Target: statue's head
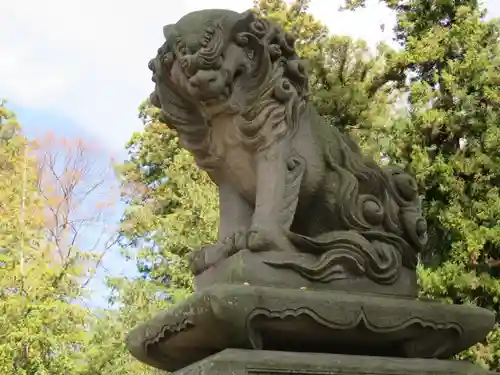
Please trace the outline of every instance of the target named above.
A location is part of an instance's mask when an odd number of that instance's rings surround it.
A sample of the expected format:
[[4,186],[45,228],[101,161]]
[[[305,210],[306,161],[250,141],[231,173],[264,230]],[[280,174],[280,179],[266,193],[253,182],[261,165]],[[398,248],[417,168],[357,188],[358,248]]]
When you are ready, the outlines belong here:
[[251,112],[257,103],[265,98],[273,98],[284,103],[293,98],[305,100],[307,88],[307,80],[303,66],[295,52],[293,38],[278,27],[266,21],[259,19],[250,11],[239,13],[227,10],[203,10],[187,14],[175,24],[164,27],[165,42],[149,65],[153,73],[153,81],[157,84],[150,100],[154,105],[161,108],[166,121],[174,126],[185,125],[201,120],[208,122],[216,115],[227,112],[243,114]]

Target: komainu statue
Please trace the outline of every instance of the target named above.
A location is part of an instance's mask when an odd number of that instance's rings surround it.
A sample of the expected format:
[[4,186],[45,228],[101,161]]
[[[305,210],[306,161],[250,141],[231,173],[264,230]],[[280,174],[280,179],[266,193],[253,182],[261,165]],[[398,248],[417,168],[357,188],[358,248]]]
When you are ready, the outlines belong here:
[[355,142],[323,120],[308,101],[308,79],[305,68],[294,47],[294,38],[272,22],[259,18],[252,12],[238,13],[227,10],[205,10],[187,14],[175,24],[164,27],[165,42],[149,65],[156,85],[150,101],[161,110],[162,120],[177,131],[181,145],[192,153],[199,167],[206,171],[220,190],[220,225],[218,242],[195,252],[192,261],[193,270],[202,285],[220,281],[321,289],[356,289],[366,291],[378,291],[388,287],[393,294],[412,295],[416,293],[415,269],[419,252],[425,247],[427,227],[421,213],[416,183],[412,177],[395,167],[383,167],[363,156]]
[[279,27],[248,12],[241,14],[225,10],[205,10],[188,14],[175,24],[164,28],[166,41],[150,64],[156,86],[150,101],[160,109],[165,123],[178,131],[180,144],[193,154],[198,165],[207,172],[220,190],[220,232],[218,241],[193,253],[192,263],[197,291],[190,296],[135,327],[127,337],[127,346],[134,357],[146,364],[178,375],[263,374],[302,374],[485,375],[491,372],[464,362],[445,360],[479,342],[483,342],[495,323],[494,312],[472,306],[460,306],[417,298],[416,263],[426,241],[426,224],[420,213],[420,205],[415,181],[400,169],[389,167],[383,168],[363,156],[351,139],[326,124],[307,101],[308,83],[305,69],[294,48],[294,40]]

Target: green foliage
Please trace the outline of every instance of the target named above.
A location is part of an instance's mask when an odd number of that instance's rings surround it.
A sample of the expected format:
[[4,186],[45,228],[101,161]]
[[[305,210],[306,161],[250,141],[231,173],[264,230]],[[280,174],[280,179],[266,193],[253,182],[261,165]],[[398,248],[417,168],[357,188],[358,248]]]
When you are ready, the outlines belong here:
[[0,106],[0,126],[10,127],[9,136],[0,141],[0,373],[17,375],[34,374],[40,375],[76,373],[78,361],[83,353],[85,346],[85,327],[86,309],[80,305],[70,303],[81,294],[75,287],[74,277],[79,276],[78,269],[69,264],[63,266],[55,260],[51,245],[45,241],[43,207],[37,191],[36,178],[36,164],[29,152],[29,145],[12,113],[8,111],[2,102]]
[[101,310],[97,312],[89,327],[91,334],[90,340],[87,344],[89,349],[87,353],[84,369],[78,374],[85,375],[105,374],[110,375],[159,375],[164,373],[138,361],[129,354],[125,346],[125,337],[130,328],[148,319],[160,309],[164,309],[170,304],[170,300],[164,298],[164,288],[157,287],[152,283],[145,280],[130,280],[123,277],[109,280],[112,293],[110,302],[118,308]]
[[137,256],[139,271],[148,278],[164,285],[172,292],[179,290],[192,290],[192,280],[187,268],[186,255],[191,251],[216,240],[218,201],[215,187],[206,174],[197,168],[191,155],[185,150],[179,148],[178,140],[174,132],[158,120],[158,111],[146,102],[140,108],[140,116],[145,126],[144,131],[135,133],[128,145],[129,161],[119,168],[127,193],[128,208],[123,219],[121,234],[124,245],[132,245],[140,250]]
[[[499,312],[500,285],[498,267],[500,256],[500,125],[500,98],[498,88],[500,80],[500,30],[497,21],[486,22],[483,18],[484,14],[475,0],[447,1],[391,1],[385,1],[397,14],[396,38],[404,49],[392,57],[407,68],[408,109],[390,127],[392,141],[385,151],[392,160],[407,166],[417,176],[430,231],[429,252],[420,273],[422,294],[456,303],[473,303]],[[481,343],[461,355],[496,370],[500,368],[500,343],[498,330],[489,334],[487,347]],[[349,2],[351,6],[364,5],[359,2]]]

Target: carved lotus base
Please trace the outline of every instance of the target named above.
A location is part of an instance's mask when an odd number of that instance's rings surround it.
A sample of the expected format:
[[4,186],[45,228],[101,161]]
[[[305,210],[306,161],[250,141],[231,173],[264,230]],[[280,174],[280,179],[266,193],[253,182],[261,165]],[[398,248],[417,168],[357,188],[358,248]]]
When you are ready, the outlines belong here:
[[484,339],[494,324],[494,315],[487,310],[469,306],[448,305],[433,301],[421,301],[409,298],[329,291],[315,291],[252,286],[248,285],[217,285],[192,295],[182,303],[158,315],[149,321],[135,328],[128,337],[127,344],[132,354],[142,362],[167,371],[175,371],[228,348],[363,355],[415,358],[447,358]]
[[223,374],[242,375],[285,375],[289,374],[302,375],[447,375],[483,375],[494,374],[479,367],[466,362],[416,359],[401,359],[377,357],[306,353],[277,352],[267,351],[253,351],[237,349],[229,349],[174,373],[174,375],[219,375]]

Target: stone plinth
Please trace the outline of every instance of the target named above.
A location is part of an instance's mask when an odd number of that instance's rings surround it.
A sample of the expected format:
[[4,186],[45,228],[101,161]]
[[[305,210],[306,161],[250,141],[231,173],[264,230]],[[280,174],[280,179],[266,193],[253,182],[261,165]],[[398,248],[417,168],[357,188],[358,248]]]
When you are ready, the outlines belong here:
[[[292,259],[299,264],[313,264],[317,262],[314,256],[306,253],[291,254],[280,251],[266,251],[264,262],[262,253],[257,253],[247,250],[242,250],[221,261],[195,278],[196,289],[201,290],[216,284],[242,284],[247,282],[252,285],[271,286],[284,288],[299,289],[304,287],[310,290],[347,290],[351,292],[360,292],[376,294],[386,294],[411,297],[416,297],[418,289],[416,271],[402,267],[398,270],[399,276],[393,283],[387,284],[376,283],[365,275],[360,275],[356,277],[333,277],[328,280],[320,280],[300,274],[292,269],[272,267],[271,263],[284,263]],[[342,271],[342,265],[338,265],[339,271]],[[336,270],[331,270],[333,275]]]
[[182,303],[134,329],[129,335],[128,345],[133,355],[143,362],[164,370],[174,371],[228,348],[235,348],[292,352],[309,352],[413,358],[448,358],[482,340],[494,325],[494,315],[487,310],[475,307],[443,304],[435,301],[423,301],[401,297],[349,293],[340,291],[316,291],[253,286],[249,285],[215,285],[193,295]]
[[302,375],[481,375],[494,374],[470,363],[427,359],[408,359],[386,358],[371,356],[338,355],[330,354],[243,350],[239,349],[228,349],[176,372],[172,375],[224,375],[228,374],[235,375],[285,375],[289,374]]

